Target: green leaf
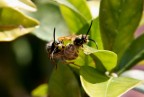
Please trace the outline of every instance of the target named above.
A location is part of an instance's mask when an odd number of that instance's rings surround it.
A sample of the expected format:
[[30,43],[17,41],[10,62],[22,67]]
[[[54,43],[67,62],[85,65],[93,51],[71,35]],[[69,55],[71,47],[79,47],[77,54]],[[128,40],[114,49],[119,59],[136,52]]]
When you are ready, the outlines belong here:
[[121,73],[126,70],[130,68],[136,64],[138,62],[142,60],[143,60],[144,56],[144,34],[134,40],[133,41],[122,57],[118,65],[118,68],[117,69],[119,73]]
[[79,49],[79,55],[78,56],[75,60],[69,61],[72,62],[77,66],[78,66],[78,70],[79,68],[79,67],[83,66],[87,66],[96,67],[96,64],[92,57],[88,55],[96,52],[98,51],[98,50],[94,48],[90,47],[86,45],[84,45],[82,46],[84,47]]
[[102,0],[100,6],[100,26],[103,38],[104,45],[105,49],[108,49],[113,51],[117,53],[118,55],[118,63],[121,58],[124,52],[128,46],[131,41],[133,40],[133,36],[134,32],[136,29],[140,21],[142,13],[143,7],[143,0],[135,0],[135,2],[134,2],[131,0]]
[[43,84],[39,86],[32,91],[32,96],[35,97],[46,97],[47,95],[48,89],[48,85],[47,84]]
[[18,10],[12,8],[6,7],[4,8],[0,8],[0,17],[1,15],[0,22],[1,20],[0,25],[0,41],[10,41],[16,39],[16,38],[28,33],[29,33],[34,30],[37,25],[38,27],[39,22],[38,24],[38,21],[28,16],[27,16],[23,13]]
[[[70,29],[71,33],[77,33],[86,34],[87,29],[88,31],[89,26],[89,22],[92,22],[90,21],[91,19],[91,15],[89,9],[87,9],[87,6],[85,1],[83,0],[79,0],[76,2],[72,0],[68,0],[64,1],[60,0],[56,0],[59,4],[60,2],[60,6],[62,14],[68,25]],[[99,23],[99,19],[94,19],[93,22],[91,29],[91,31],[89,35],[90,35],[90,37],[97,42],[98,42],[99,49],[103,49],[102,44],[101,36],[100,34]],[[78,5],[81,4],[81,6]],[[86,10],[83,10],[84,9]],[[93,44],[92,45],[93,47]]]
[[90,20],[92,17],[89,9],[86,1],[84,0],[76,0],[78,1],[70,0],[53,0],[56,1],[60,4],[65,6],[69,8],[82,16],[85,17],[86,20]]
[[131,89],[141,83],[141,81],[135,79],[123,77],[119,77],[115,78],[114,77],[108,78],[104,75],[103,75],[98,72],[93,68],[92,67],[84,66],[85,67],[81,67],[80,72],[81,75],[80,76],[81,82],[83,87],[87,94],[91,97],[118,97],[127,91]]
[[76,65],[81,66],[87,66],[96,67],[96,65],[92,58],[88,55],[87,55],[82,52],[83,53],[80,53],[78,58],[73,61]]
[[50,97],[81,97],[80,93],[80,89],[79,88],[78,83],[73,73],[68,67],[66,64],[58,64],[58,65],[57,69],[54,69],[49,81],[49,88],[48,93]]
[[[36,11],[37,9],[35,8],[37,8],[35,4],[30,0],[18,0],[20,1],[28,6],[27,10],[28,9],[30,11]],[[19,6],[20,6],[20,5],[19,4]]]
[[71,33],[75,33],[79,31],[79,29],[81,29],[87,22],[85,18],[71,9],[63,5],[60,5],[61,12],[64,18],[67,23],[67,25],[68,25],[71,32]]
[[[60,7],[62,14],[68,25],[70,29],[71,33],[75,33],[79,31],[84,25],[88,23],[89,19],[90,21],[92,17],[91,16],[90,12],[86,3],[84,0],[72,1],[74,0],[71,0],[67,1],[60,1],[61,3],[60,2]],[[56,0],[58,1],[60,0]]]
[[36,11],[37,10],[35,5],[32,1],[28,0],[13,0],[13,2],[12,2],[9,0],[1,0],[0,3],[0,7],[10,7],[14,9],[22,9],[30,11]]
[[81,66],[87,66],[96,67],[97,70],[104,73],[104,72],[109,71],[111,72],[117,65],[117,56],[114,52],[106,50],[98,50],[94,48],[90,47],[86,45],[85,46],[84,44],[82,49],[84,50],[80,50],[78,58],[73,61],[76,65]]
[[[91,28],[91,32],[89,33],[89,37],[94,40],[95,40],[96,44],[97,42],[98,48],[99,50],[103,49],[103,45],[100,31],[99,22],[99,18],[95,18],[93,21],[92,27]],[[90,46],[94,47],[95,49],[96,47],[97,46],[93,43],[92,42]]]
[[106,50],[97,50],[99,51],[94,53],[94,54],[101,62],[107,71],[111,71],[116,67],[117,63],[117,55],[113,52]]
[[79,56],[74,60],[70,61],[66,61],[69,62],[73,63],[69,65],[74,68],[72,69],[75,70],[79,75],[79,70],[81,66],[90,66],[95,68],[96,66],[92,58],[89,56],[85,54],[84,53],[81,49],[79,52]]
[[141,19],[139,26],[140,28],[143,24],[144,26],[144,14],[143,12]]
[[[86,45],[84,45],[84,49],[83,47],[84,51],[84,53],[87,54],[91,54],[92,59],[93,57],[93,62],[94,60],[96,64],[96,68],[99,69],[101,68],[100,64],[101,63],[101,65],[103,65],[107,71],[111,71],[112,70],[116,67],[117,63],[117,56],[114,52],[106,50],[98,50],[90,47]],[[101,62],[99,63],[98,62],[99,60]],[[102,71],[104,70],[99,70]]]
[[62,17],[58,6],[54,3],[44,3],[40,4],[37,4],[38,9],[37,13],[33,14],[34,17],[38,19],[41,23],[39,28],[34,31],[33,34],[37,36],[38,38],[48,41],[53,40],[53,36],[54,26],[56,29],[56,40],[57,38],[57,37],[61,36],[65,36],[68,35],[68,28],[64,21],[63,17]]

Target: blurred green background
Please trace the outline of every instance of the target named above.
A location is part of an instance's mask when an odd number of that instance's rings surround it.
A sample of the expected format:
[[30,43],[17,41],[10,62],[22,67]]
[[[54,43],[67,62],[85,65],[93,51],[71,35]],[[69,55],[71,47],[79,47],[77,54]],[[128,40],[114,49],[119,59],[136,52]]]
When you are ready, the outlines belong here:
[[[74,32],[70,32],[68,26],[64,20],[64,17],[61,15],[60,10],[57,4],[58,3],[50,2],[53,0],[32,0],[36,5],[38,10],[36,11],[38,12],[30,13],[26,13],[29,15],[39,20],[40,22],[40,27],[33,32],[32,33],[21,36],[14,40],[10,42],[0,42],[0,97],[31,97],[31,93],[33,89],[34,89],[38,86],[44,83],[47,83],[53,70],[54,66],[50,61],[47,55],[45,47],[47,42],[53,39],[52,35],[53,33],[53,28],[56,27],[56,38],[60,36],[64,36],[68,35]],[[92,12],[92,18],[96,18],[98,16],[99,10],[99,0],[87,0]],[[84,97],[89,97],[84,93],[83,93]],[[94,2],[89,2],[92,1]],[[73,29],[76,30],[78,29]],[[141,32],[143,31],[138,31]],[[137,35],[140,33],[136,34]]]

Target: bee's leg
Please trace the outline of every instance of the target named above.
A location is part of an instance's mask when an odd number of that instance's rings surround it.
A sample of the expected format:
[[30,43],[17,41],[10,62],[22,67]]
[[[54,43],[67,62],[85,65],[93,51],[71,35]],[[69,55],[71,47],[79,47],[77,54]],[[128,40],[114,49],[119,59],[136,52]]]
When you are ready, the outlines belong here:
[[71,64],[76,65],[74,66],[81,67],[73,62],[71,62],[63,61],[63,63],[68,65]]
[[54,64],[57,70],[57,64],[55,60],[54,60],[52,56],[50,58],[52,64]]
[[54,59],[53,55],[55,52],[57,48],[56,48],[51,52],[50,57],[51,62],[55,65],[55,66],[57,70],[57,64]]
[[56,48],[51,52],[50,57],[50,59],[53,59],[53,55],[57,48]]
[[57,69],[57,64],[55,60],[53,59],[51,59],[52,64],[54,64],[56,69]]
[[74,63],[75,62],[68,62],[68,64],[72,64],[78,67],[81,67],[79,65]]

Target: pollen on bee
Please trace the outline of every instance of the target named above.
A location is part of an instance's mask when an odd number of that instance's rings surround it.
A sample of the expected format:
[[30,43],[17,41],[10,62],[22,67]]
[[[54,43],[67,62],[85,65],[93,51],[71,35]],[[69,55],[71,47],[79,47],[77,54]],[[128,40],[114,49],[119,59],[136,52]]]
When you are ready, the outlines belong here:
[[62,49],[63,48],[63,44],[59,43],[61,44],[58,44],[58,49]]

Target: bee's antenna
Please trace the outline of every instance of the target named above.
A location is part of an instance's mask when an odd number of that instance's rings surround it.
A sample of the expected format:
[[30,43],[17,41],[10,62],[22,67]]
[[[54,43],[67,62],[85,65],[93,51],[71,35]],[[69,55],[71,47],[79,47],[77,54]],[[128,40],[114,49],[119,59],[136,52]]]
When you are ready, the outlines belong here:
[[54,29],[53,36],[54,42],[55,44],[55,27]]
[[86,38],[91,28],[93,21],[94,20],[92,20],[89,28],[86,34],[86,37],[84,38]]
[[98,46],[96,41],[92,39],[87,39],[94,42],[98,50]]

